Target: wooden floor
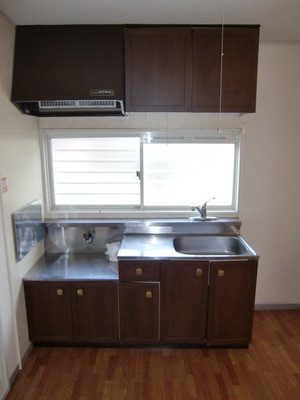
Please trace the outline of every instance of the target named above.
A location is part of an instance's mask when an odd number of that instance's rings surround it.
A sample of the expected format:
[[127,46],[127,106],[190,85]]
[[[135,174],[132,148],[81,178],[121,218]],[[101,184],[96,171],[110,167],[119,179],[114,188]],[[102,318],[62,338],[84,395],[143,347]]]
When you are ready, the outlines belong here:
[[34,348],[6,399],[11,400],[60,400],[64,399],[93,400],[101,399],[110,400],[188,400],[192,399],[219,400],[234,399],[249,400],[300,400],[300,309],[291,311],[255,311],[253,339],[249,349],[114,349],[92,348]]

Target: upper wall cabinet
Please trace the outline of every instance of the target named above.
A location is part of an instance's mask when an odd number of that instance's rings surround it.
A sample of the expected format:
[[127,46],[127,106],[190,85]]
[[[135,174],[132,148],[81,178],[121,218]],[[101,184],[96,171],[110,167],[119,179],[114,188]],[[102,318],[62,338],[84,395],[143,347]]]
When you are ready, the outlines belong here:
[[[205,28],[193,29],[193,35],[192,102],[192,111],[199,112],[217,112],[221,109],[222,112],[255,112],[256,100],[257,68],[258,54],[259,27],[225,27],[223,39],[223,60],[221,63],[222,37],[222,28]],[[220,86],[221,77],[222,81]]]
[[[218,112],[221,106],[221,112],[255,112],[259,30],[259,26],[225,26],[223,36],[221,26],[200,27],[169,27],[127,28],[125,32],[126,100],[126,111],[169,111]],[[222,35],[223,37],[223,56],[221,56],[222,48]],[[219,84],[222,76],[222,85]]]
[[190,111],[191,87],[190,83],[191,73],[191,40],[192,34],[191,29],[187,28],[127,28],[125,32],[126,76],[126,111]]

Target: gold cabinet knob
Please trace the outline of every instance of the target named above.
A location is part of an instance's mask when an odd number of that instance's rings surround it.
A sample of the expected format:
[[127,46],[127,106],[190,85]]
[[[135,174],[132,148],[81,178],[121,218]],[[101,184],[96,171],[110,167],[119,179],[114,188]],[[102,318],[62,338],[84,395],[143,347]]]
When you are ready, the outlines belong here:
[[79,288],[81,289],[77,289],[77,296],[83,296],[83,289]]
[[56,290],[57,295],[59,296],[63,296],[64,292],[63,289],[60,288]]
[[196,271],[196,275],[198,276],[202,276],[203,275],[203,271],[202,268],[197,268]]
[[220,270],[222,269],[218,270],[218,277],[223,277],[224,275],[224,270]]
[[148,290],[150,291],[146,291],[145,295],[147,299],[148,298],[152,298],[152,291]]
[[140,268],[136,268],[136,275],[140,275],[138,276],[142,275],[143,271],[142,268],[138,267]]

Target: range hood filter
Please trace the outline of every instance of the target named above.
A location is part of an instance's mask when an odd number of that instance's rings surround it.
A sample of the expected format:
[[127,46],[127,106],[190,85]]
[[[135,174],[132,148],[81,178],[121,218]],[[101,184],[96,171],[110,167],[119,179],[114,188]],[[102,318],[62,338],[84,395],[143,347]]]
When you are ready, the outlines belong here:
[[64,111],[76,112],[78,109],[82,112],[86,111],[90,112],[93,111],[114,111],[119,112],[124,115],[124,107],[122,101],[112,100],[58,100],[54,101],[50,100],[48,101],[39,101],[38,104],[40,112],[55,112]]

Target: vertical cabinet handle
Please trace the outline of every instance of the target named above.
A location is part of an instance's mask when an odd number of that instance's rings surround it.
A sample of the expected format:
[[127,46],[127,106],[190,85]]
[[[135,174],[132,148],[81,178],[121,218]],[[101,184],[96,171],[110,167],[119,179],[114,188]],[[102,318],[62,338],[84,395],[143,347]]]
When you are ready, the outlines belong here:
[[143,271],[142,268],[138,267],[140,268],[136,268],[136,275],[140,275],[138,276],[142,275]]
[[81,289],[77,289],[77,296],[83,296],[83,289],[79,288]]
[[203,271],[202,268],[197,268],[196,271],[196,275],[198,276],[202,276],[203,275]]
[[60,288],[56,290],[57,296],[63,296],[64,292],[63,289]]
[[220,269],[219,271],[218,269],[218,277],[223,277],[224,275],[224,270]]
[[148,290],[148,292],[147,290],[145,294],[146,298],[152,298],[152,291]]

